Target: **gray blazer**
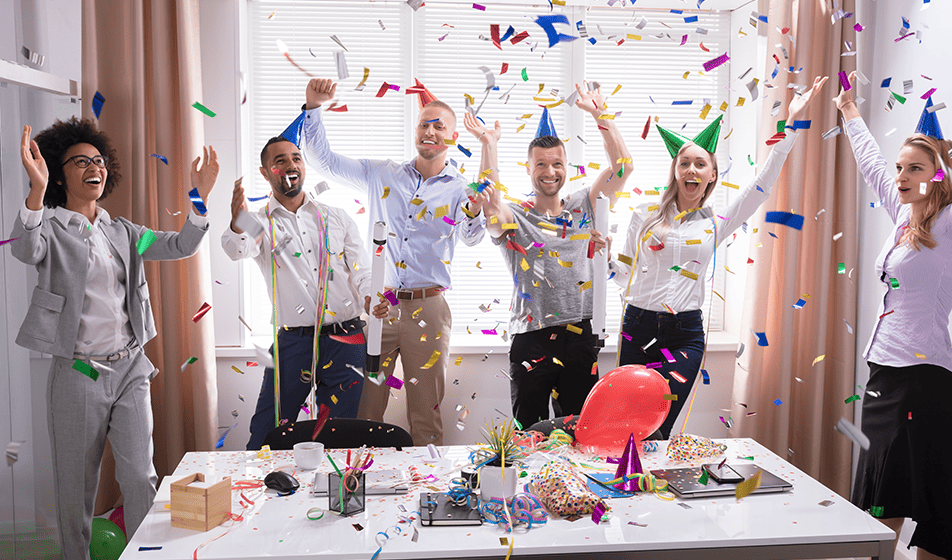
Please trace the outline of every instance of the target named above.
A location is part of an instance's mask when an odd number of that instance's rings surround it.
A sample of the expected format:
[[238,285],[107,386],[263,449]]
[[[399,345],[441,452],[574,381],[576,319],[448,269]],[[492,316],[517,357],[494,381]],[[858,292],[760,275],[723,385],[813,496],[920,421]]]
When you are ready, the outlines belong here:
[[[29,310],[16,338],[16,343],[29,349],[71,359],[74,354],[85,295],[89,258],[88,246],[79,234],[67,231],[66,225],[48,213],[37,227],[27,231],[20,218],[16,219],[11,237],[20,238],[11,243],[12,255],[24,263],[36,266],[39,274],[38,284],[33,293]],[[119,259],[126,272],[126,303],[132,330],[139,345],[143,345],[156,335],[142,260],[175,260],[193,255],[197,250],[206,231],[187,220],[179,232],[155,232],[157,240],[140,256],[135,245],[148,228],[119,217],[101,224],[113,254]]]

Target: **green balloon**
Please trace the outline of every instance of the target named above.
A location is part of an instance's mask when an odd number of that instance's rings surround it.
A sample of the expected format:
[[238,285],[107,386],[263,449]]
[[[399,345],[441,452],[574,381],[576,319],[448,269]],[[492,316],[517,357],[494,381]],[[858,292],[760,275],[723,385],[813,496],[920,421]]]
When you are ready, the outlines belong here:
[[90,552],[91,560],[118,560],[127,544],[126,539],[120,527],[112,521],[102,518],[93,518],[90,546]]

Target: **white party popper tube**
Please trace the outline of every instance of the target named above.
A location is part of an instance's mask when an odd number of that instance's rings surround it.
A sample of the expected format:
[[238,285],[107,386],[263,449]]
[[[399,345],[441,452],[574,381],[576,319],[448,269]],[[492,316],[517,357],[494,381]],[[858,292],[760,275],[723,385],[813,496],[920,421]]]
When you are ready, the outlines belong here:
[[[593,315],[592,326],[598,348],[604,347],[607,338],[606,323],[606,298],[609,254],[607,248],[601,253],[595,253],[593,257]],[[596,230],[604,236],[608,235],[609,205],[609,198],[600,195],[596,200],[594,225]]]
[[[372,294],[380,294],[384,291],[385,271],[385,253],[388,234],[388,229],[385,222],[379,221],[374,223],[373,234],[373,243],[371,285]],[[365,370],[368,375],[374,375],[370,378],[379,385],[380,381],[376,375],[380,370],[382,328],[384,319],[374,317],[372,311],[374,302],[372,297],[367,346],[367,354]]]

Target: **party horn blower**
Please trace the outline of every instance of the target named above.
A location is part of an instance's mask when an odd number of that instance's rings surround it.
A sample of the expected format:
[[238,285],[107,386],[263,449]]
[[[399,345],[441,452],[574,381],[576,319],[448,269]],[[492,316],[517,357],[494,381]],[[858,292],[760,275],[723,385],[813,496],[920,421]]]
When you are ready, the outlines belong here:
[[[379,221],[374,223],[373,234],[373,246],[371,279],[372,281],[371,290],[373,294],[380,294],[384,291],[385,261],[385,253],[388,234],[387,223]],[[381,381],[377,375],[380,371],[381,345],[383,319],[375,318],[371,312],[369,327],[369,334],[367,342],[367,355],[365,369],[369,379],[379,385]]]
[[[607,338],[606,321],[607,310],[606,305],[608,270],[608,261],[609,255],[607,249],[600,254],[596,252],[593,256],[593,315],[592,323],[597,347],[604,347]],[[596,200],[595,209],[595,229],[603,235],[607,235],[609,226],[609,198],[600,195]]]

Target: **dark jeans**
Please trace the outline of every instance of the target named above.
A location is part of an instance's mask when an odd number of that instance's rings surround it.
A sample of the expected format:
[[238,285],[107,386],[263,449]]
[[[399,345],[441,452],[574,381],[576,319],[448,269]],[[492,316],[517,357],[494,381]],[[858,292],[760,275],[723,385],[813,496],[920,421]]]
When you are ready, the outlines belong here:
[[[657,364],[653,368],[669,381],[671,393],[677,395],[677,400],[673,401],[668,415],[660,429],[663,438],[668,439],[674,424],[681,410],[685,405],[699,372],[704,350],[704,334],[701,310],[687,311],[676,314],[650,311],[628,305],[625,312],[619,356],[619,365],[638,364]],[[676,361],[670,364],[661,349],[667,349]],[[687,380],[683,383],[673,376],[673,371]],[[642,350],[652,339],[657,339],[650,346]]]
[[[354,365],[362,372],[366,356],[366,344],[349,344],[331,339],[329,335],[321,335],[319,342],[319,361],[316,368],[317,392],[316,400],[318,404],[326,404],[331,410],[331,417],[342,418],[356,418],[362,390],[363,375],[347,366]],[[301,372],[310,369],[313,356],[313,334],[301,334],[299,329],[281,330],[278,335],[281,393],[281,418],[294,422],[310,391],[311,384],[302,382]],[[266,368],[255,411],[250,423],[251,436],[246,446],[247,450],[259,450],[268,432],[275,428],[274,392],[274,368]],[[271,350],[272,357],[274,352],[273,344]]]
[[[553,399],[553,408],[556,417],[579,414],[590,390],[598,380],[597,370],[593,376],[592,366],[599,358],[589,319],[574,324],[583,330],[581,334],[572,333],[563,325],[514,335],[510,351],[511,397],[513,416],[525,429],[541,420],[548,419],[549,398],[554,388],[559,396]],[[557,359],[561,364],[554,362],[553,358]]]

